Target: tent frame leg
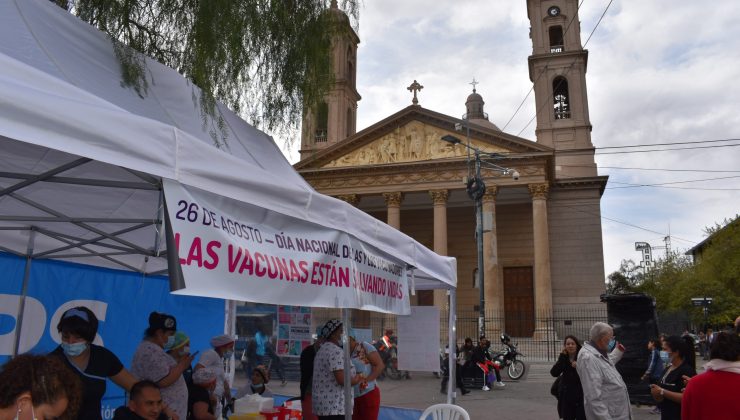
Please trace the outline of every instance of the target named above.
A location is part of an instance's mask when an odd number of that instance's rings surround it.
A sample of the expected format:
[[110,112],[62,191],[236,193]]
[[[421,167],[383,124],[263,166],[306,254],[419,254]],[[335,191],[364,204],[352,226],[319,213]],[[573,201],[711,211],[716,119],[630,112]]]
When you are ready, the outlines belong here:
[[21,292],[19,299],[18,313],[16,317],[15,340],[12,357],[14,358],[18,355],[20,348],[20,341],[22,337],[23,318],[30,275],[34,246],[36,230],[32,227],[29,232],[29,239],[27,248],[25,269]]
[[448,339],[449,352],[448,363],[448,372],[449,376],[448,380],[447,401],[448,404],[455,404],[456,396],[456,390],[457,386],[456,381],[457,356],[456,347],[456,289],[453,288],[448,289],[449,300]]
[[350,326],[349,309],[343,307],[341,311],[342,317],[343,332],[342,339],[344,358],[344,386],[345,408],[345,420],[352,420],[353,397],[351,382],[351,360],[350,347],[348,335]]

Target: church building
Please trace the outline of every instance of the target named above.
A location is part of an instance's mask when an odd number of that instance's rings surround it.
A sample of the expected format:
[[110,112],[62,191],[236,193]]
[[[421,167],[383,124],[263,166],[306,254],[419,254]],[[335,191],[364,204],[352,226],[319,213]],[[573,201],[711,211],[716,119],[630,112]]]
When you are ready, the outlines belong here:
[[[294,167],[319,192],[342,199],[411,236],[439,254],[458,258],[457,312],[477,313],[483,299],[486,316],[497,321],[486,327],[490,336],[504,330],[513,337],[542,337],[550,327],[545,321],[560,309],[595,303],[605,290],[600,202],[608,177],[598,176],[591,135],[585,76],[588,52],[581,47],[577,0],[527,0],[533,50],[528,59],[536,106],[536,139],[525,139],[502,131],[489,120],[483,97],[474,88],[466,100],[463,118],[441,114],[418,104],[417,93],[423,87],[416,81],[408,88],[413,94],[413,103],[358,132],[356,128],[357,103],[361,98],[356,89],[357,34],[351,29],[335,37],[333,44],[334,85],[322,104],[305,112],[299,161]],[[483,296],[477,282],[476,204],[468,195],[469,182],[475,174],[473,150],[481,152],[480,173],[486,189],[482,198],[483,240]],[[447,307],[447,295],[440,291],[418,291],[411,304]],[[349,26],[348,18],[333,3],[331,13]],[[452,135],[460,144],[441,140]]]

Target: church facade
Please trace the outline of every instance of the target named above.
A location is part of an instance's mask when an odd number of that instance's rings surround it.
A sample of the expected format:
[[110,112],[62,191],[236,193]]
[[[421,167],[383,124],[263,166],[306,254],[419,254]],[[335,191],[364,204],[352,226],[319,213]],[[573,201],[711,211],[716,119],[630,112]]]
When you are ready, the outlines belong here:
[[[533,50],[528,63],[537,106],[536,140],[521,138],[501,131],[484,113],[484,99],[475,90],[467,97],[463,119],[442,114],[418,105],[416,93],[423,87],[415,81],[408,89],[415,95],[412,104],[355,133],[356,108],[360,98],[355,85],[356,53],[359,39],[352,29],[334,39],[335,84],[322,104],[306,112],[302,130],[301,159],[294,167],[317,191],[342,199],[411,236],[440,254],[458,258],[457,308],[461,311],[478,311],[483,301],[487,317],[497,320],[486,328],[489,335],[504,331],[516,337],[540,337],[553,327],[545,322],[560,309],[598,302],[605,290],[600,202],[608,178],[597,174],[589,119],[585,77],[588,52],[581,47],[576,0],[527,0]],[[469,182],[475,175],[472,150],[479,150],[481,158],[480,175],[487,189],[482,197],[483,243],[483,293],[479,287],[475,202],[468,196]],[[446,293],[418,291],[412,304],[447,307]],[[333,4],[332,11],[338,19],[347,19]],[[457,145],[441,139],[450,135],[462,143]]]

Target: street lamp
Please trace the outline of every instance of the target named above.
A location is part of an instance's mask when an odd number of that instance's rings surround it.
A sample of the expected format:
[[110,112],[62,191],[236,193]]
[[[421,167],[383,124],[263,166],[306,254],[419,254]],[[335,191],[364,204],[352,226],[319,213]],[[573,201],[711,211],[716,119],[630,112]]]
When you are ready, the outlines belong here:
[[515,170],[503,167],[490,162],[484,161],[480,158],[504,158],[503,154],[483,152],[478,148],[464,143],[458,138],[449,134],[441,137],[441,140],[449,143],[454,146],[461,144],[474,153],[474,168],[475,172],[473,178],[469,177],[466,184],[466,191],[470,198],[475,201],[476,211],[476,234],[477,256],[477,271],[479,291],[479,317],[478,321],[479,331],[479,336],[485,336],[485,299],[483,278],[484,274],[483,247],[483,222],[482,199],[486,191],[486,187],[481,175],[481,166],[482,164],[489,168],[500,172],[505,175],[511,174],[514,180],[519,180],[519,173]]

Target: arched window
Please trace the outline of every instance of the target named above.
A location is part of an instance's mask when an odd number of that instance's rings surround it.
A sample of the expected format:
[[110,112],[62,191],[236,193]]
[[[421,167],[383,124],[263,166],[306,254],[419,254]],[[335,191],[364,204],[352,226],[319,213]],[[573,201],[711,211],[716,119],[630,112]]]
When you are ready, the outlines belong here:
[[559,53],[564,51],[564,43],[562,26],[553,26],[549,28],[550,53]]
[[328,107],[327,103],[322,101],[317,107],[315,133],[315,143],[322,143],[327,141],[328,115]]
[[354,134],[354,113],[352,108],[350,107],[351,108],[347,108],[346,119],[346,137],[348,137]]
[[348,82],[350,87],[355,88],[355,73],[354,56],[351,46],[347,50],[347,76]]
[[570,106],[568,86],[567,80],[564,77],[560,76],[553,79],[553,91],[554,115],[555,119],[570,119]]

